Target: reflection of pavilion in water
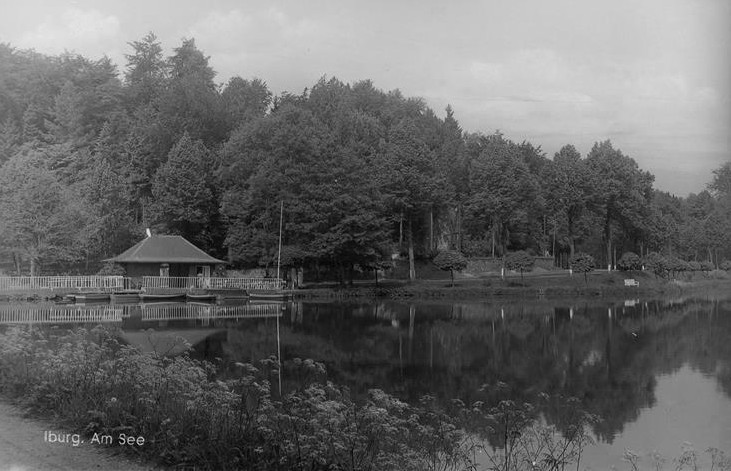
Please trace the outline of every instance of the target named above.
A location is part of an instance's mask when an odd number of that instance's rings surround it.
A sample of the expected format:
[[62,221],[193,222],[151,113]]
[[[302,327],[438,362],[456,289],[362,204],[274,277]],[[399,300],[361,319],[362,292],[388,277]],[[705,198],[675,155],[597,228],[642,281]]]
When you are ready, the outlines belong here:
[[192,346],[199,346],[205,355],[210,346],[227,336],[226,324],[246,319],[277,318],[281,317],[286,305],[281,303],[250,303],[227,305],[196,303],[158,303],[117,305],[111,304],[71,304],[67,305],[47,303],[0,304],[0,325],[35,325],[40,324],[59,325],[82,324],[109,324],[121,327],[120,337],[127,343],[135,346],[143,352],[165,355],[175,355],[187,350]]
[[[260,304],[251,303],[231,305],[226,305],[195,303],[160,303],[125,305],[103,304],[85,304],[21,303],[0,305],[0,324],[72,324],[95,323],[117,323],[125,321],[123,327],[129,324],[184,320],[193,320],[204,326],[217,319],[225,319],[232,320],[250,318],[281,317],[284,305],[280,303]],[[136,322],[126,322],[134,318]]]

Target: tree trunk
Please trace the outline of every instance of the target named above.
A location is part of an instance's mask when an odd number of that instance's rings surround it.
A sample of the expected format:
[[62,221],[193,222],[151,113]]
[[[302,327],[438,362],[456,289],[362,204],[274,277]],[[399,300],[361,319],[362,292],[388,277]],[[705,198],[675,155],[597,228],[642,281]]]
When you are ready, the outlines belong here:
[[17,253],[18,252],[13,252],[13,259],[16,271],[17,276],[22,276],[22,275],[21,268],[22,270],[20,258]]
[[434,243],[433,239],[434,235],[433,224],[433,208],[434,207],[430,208],[430,238],[428,255],[429,257],[434,249]]
[[[570,248],[569,256],[570,258],[574,256],[575,252],[575,245],[573,232],[573,219],[568,215],[568,222],[567,227],[569,243],[569,250]],[[555,242],[555,230],[554,232],[554,244]]]
[[460,203],[457,208],[457,241],[456,246],[459,251],[462,251],[462,239],[461,224],[462,212],[461,207],[461,203]]
[[409,280],[414,281],[416,276],[415,273],[414,250],[413,245],[413,239],[412,224],[411,219],[409,219],[408,228],[408,246],[409,268]]
[[454,287],[454,271],[450,269],[451,281],[451,287]]
[[495,257],[495,247],[496,243],[495,238],[495,227],[493,226],[491,233],[492,242],[491,249],[492,258],[494,259]]
[[608,215],[607,216],[605,226],[605,230],[606,246],[607,250],[606,255],[606,264],[611,266],[612,256],[612,244],[611,240],[612,236],[611,225],[611,221]]
[[32,257],[30,259],[30,276],[32,277],[36,276],[37,266],[36,258]]
[[399,251],[402,252],[403,246],[403,212],[400,213],[399,222]]

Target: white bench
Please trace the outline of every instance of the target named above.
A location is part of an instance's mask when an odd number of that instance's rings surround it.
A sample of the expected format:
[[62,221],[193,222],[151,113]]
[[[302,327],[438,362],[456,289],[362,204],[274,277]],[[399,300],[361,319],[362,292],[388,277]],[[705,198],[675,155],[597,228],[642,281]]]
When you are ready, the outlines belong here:
[[639,287],[639,282],[634,279],[625,279],[624,281],[624,285],[627,287],[631,287],[633,286],[635,287]]

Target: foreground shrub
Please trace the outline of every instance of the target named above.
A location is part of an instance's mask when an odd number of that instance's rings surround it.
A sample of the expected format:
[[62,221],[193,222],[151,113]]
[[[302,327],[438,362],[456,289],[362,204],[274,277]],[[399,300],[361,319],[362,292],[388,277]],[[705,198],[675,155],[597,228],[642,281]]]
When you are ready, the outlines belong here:
[[636,253],[632,252],[625,252],[621,257],[617,263],[618,267],[622,270],[627,271],[640,270],[642,267],[641,259]]
[[106,262],[102,267],[97,273],[97,275],[102,276],[126,276],[126,271],[123,266],[113,262]]
[[508,255],[505,259],[504,264],[508,270],[519,271],[521,275],[521,281],[523,281],[523,273],[532,271],[535,264],[535,257],[524,251],[518,251]]
[[166,464],[189,465],[206,469],[389,469],[410,470],[433,469],[463,469],[468,466],[467,435],[457,427],[455,418],[412,407],[378,390],[372,390],[364,404],[355,404],[346,389],[323,380],[325,372],[323,365],[310,360],[290,362],[287,368],[297,384],[292,392],[283,396],[273,393],[270,379],[277,376],[278,363],[272,359],[262,360],[257,366],[237,363],[241,377],[226,381],[216,380],[213,365],[183,356],[169,358],[141,353],[133,347],[120,344],[114,332],[100,327],[90,330],[78,329],[66,334],[48,334],[38,330],[15,327],[0,336],[0,377],[3,393],[19,399],[33,410],[52,412],[70,428],[88,434],[143,436],[146,444],[137,451]]
[[570,265],[572,270],[578,273],[583,273],[584,275],[585,283],[588,285],[587,273],[593,271],[595,267],[595,262],[594,258],[590,255],[582,252],[577,252],[570,260]]
[[668,262],[663,256],[656,252],[651,252],[643,257],[643,263],[647,269],[654,273],[656,277],[664,277],[666,272],[668,269]]
[[[143,353],[116,340],[118,332],[103,327],[48,333],[36,328],[12,327],[0,336],[0,385],[3,393],[20,400],[34,410],[53,413],[70,429],[87,434],[143,436],[146,444],[134,450],[150,459],[184,469],[349,470],[458,470],[477,469],[476,456],[493,471],[556,470],[580,462],[583,448],[593,440],[588,432],[597,419],[582,410],[577,400],[540,394],[537,404],[514,402],[505,384],[483,385],[474,403],[467,405],[454,399],[446,411],[432,396],[424,396],[418,405],[409,405],[380,390],[370,390],[364,401],[354,402],[347,389],[327,381],[324,365],[310,360],[295,359],[283,365],[290,383],[290,392],[281,396],[270,387],[281,366],[272,358],[253,364],[237,363],[240,375],[234,380],[218,381],[213,365],[183,356],[168,358]],[[715,454],[716,463],[725,463],[723,454]]]
[[454,271],[459,271],[463,270],[467,267],[468,263],[467,259],[458,251],[444,250],[446,251],[441,251],[433,258],[432,262],[440,269],[446,271],[450,271],[451,279],[451,286],[454,287]]

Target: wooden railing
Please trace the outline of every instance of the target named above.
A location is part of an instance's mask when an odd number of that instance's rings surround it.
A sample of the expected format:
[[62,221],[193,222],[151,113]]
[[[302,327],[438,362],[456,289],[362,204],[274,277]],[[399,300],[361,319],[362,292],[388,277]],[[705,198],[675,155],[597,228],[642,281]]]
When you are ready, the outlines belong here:
[[[112,292],[130,288],[133,284],[131,279],[121,276],[38,276],[36,277],[0,277],[0,292],[19,292],[41,290],[71,290]],[[234,278],[190,277],[173,277],[143,276],[140,286],[149,289],[169,289],[175,291],[184,291],[192,288],[199,289],[233,289],[256,290],[278,290],[284,288],[284,280],[269,278]]]
[[36,277],[0,277],[0,292],[17,291],[49,290],[60,289],[91,290],[108,292],[116,290],[121,290],[125,288],[125,278],[121,276],[38,276]]
[[150,304],[142,307],[142,322],[153,321],[172,320],[195,319],[227,319],[273,317],[282,317],[282,306],[274,304],[250,304],[226,306],[212,305],[170,304]]
[[122,322],[122,308],[118,307],[103,305],[92,307],[85,306],[81,307],[70,305],[34,305],[8,305],[0,306],[0,324],[48,324],[71,323],[95,323]]
[[78,323],[116,323],[135,315],[141,315],[142,322],[177,320],[233,319],[250,318],[279,317],[283,315],[282,306],[277,304],[250,304],[223,306],[217,305],[201,305],[177,303],[173,304],[157,304],[126,306],[103,305],[89,306],[45,304],[34,304],[0,304],[0,325],[7,324],[55,324]]
[[146,289],[158,289],[187,290],[192,288],[199,289],[224,289],[265,290],[278,290],[283,288],[284,284],[284,280],[279,279],[259,278],[230,278],[198,277],[166,277],[144,276],[142,279],[142,287]]

